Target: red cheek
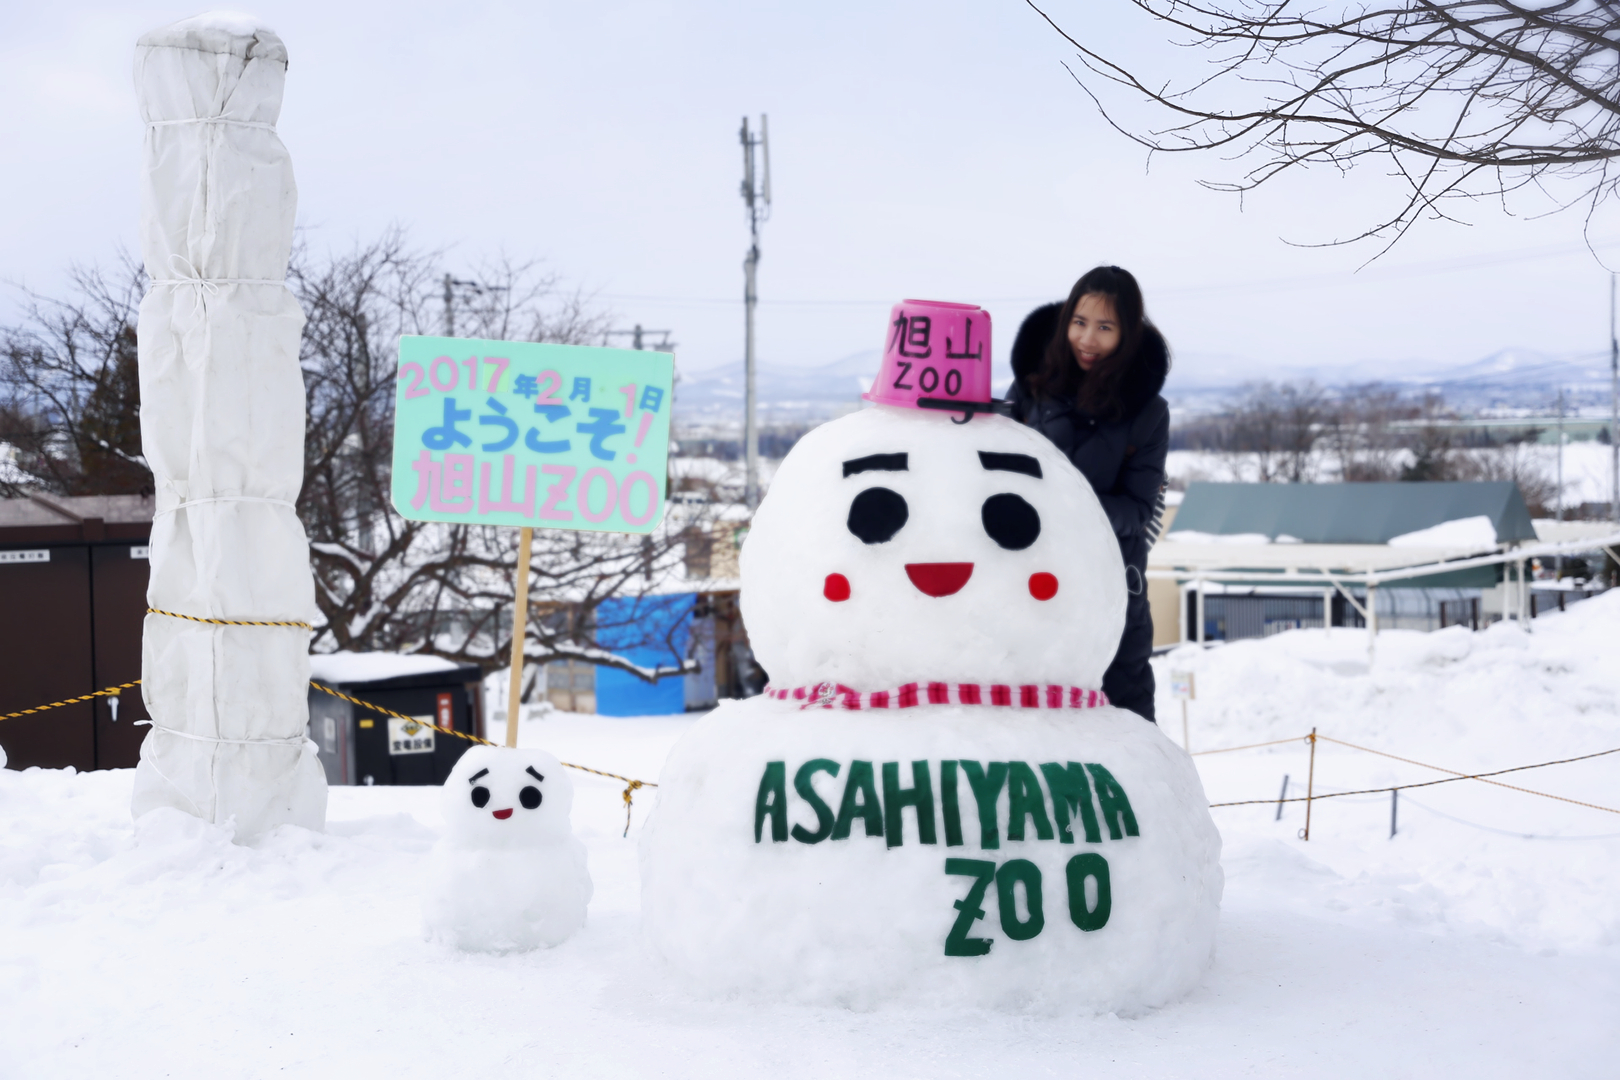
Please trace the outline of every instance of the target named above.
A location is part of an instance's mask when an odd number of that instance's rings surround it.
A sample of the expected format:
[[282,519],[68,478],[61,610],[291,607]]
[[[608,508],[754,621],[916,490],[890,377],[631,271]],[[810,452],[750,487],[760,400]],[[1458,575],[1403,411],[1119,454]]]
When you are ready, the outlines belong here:
[[843,574],[833,573],[826,576],[824,584],[823,593],[826,599],[833,602],[840,602],[848,600],[851,594],[850,582]]
[[1058,580],[1054,575],[1044,572],[1038,572],[1030,576],[1028,586],[1030,593],[1036,600],[1043,601],[1049,600],[1057,594],[1059,586]]

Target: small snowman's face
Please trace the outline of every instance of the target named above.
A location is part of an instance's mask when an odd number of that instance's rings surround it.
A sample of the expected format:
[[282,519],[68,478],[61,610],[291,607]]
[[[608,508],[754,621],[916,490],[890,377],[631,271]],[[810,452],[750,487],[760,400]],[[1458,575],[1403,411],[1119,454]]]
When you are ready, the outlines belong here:
[[834,680],[859,689],[882,689],[917,681],[1056,682],[1095,687],[1115,653],[1123,623],[1126,581],[1118,544],[1090,486],[1045,437],[1001,417],[985,416],[957,425],[946,415],[879,406],[821,427],[801,441],[780,467],[741,553],[744,615],[756,656],[779,688]]
[[468,847],[518,847],[545,842],[568,833],[573,787],[557,759],[543,752],[477,745],[465,752],[445,782],[441,799],[449,840]]

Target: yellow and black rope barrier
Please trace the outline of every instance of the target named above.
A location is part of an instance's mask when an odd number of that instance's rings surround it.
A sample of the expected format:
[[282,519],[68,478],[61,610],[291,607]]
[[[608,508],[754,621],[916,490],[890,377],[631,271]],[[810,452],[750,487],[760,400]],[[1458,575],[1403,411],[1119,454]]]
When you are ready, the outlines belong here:
[[[500,745],[481,737],[449,728],[370,703],[312,681],[311,685],[321,691],[383,715],[418,723],[461,739],[484,745],[495,746]],[[562,761],[565,767],[624,782],[626,786],[622,795],[626,810],[626,823],[623,835],[627,837],[633,806],[633,792],[639,789],[657,787],[657,783],[638,780],[576,764]]]
[[141,680],[136,680],[76,697],[0,715],[0,721],[38,713],[54,708],[92,700],[99,697],[118,697],[121,691],[139,685]]
[[294,621],[227,620],[193,616],[149,607],[146,612],[192,622],[212,625],[246,627],[292,627],[313,631],[312,625],[306,622]]
[[[318,690],[379,714],[416,723],[469,742],[491,746],[500,745],[479,736],[446,727],[365,701],[311,680],[310,685]],[[92,700],[99,697],[119,696],[120,691],[141,685],[141,680],[136,680],[87,694],[5,714],[0,714],[0,721],[36,714],[58,707]],[[655,782],[643,781],[564,761],[563,765],[568,768],[626,783],[622,796],[626,809],[626,823],[623,835],[627,836],[633,809],[633,794],[637,789],[658,787]],[[226,625],[289,625],[306,626],[307,624],[232,622],[217,620],[198,619],[188,616],[174,616],[201,622],[214,622]],[[168,615],[172,613],[149,609],[155,613]]]

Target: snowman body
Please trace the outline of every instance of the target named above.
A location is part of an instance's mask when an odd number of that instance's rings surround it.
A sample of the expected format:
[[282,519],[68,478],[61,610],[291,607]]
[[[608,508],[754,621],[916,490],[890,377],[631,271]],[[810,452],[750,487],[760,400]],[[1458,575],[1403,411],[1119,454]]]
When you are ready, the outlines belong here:
[[765,696],[725,704],[695,724],[667,759],[642,849],[643,917],[651,944],[675,966],[711,990],[864,1006],[890,1001],[1061,1010],[1130,1010],[1169,1002],[1193,986],[1211,959],[1221,891],[1220,842],[1192,761],[1149,721],[1108,705],[1096,690],[1118,644],[1126,602],[1124,566],[1105,514],[1084,479],[1045,438],[997,415],[955,425],[948,415],[878,406],[813,430],[782,463],[742,550],[743,612],[756,655],[772,678]]
[[440,797],[447,830],[431,854],[428,886],[423,899],[424,927],[427,937],[469,951],[506,952],[558,945],[583,925],[592,890],[584,846],[571,832],[572,784],[558,760],[546,752],[482,746],[467,750],[446,780]]

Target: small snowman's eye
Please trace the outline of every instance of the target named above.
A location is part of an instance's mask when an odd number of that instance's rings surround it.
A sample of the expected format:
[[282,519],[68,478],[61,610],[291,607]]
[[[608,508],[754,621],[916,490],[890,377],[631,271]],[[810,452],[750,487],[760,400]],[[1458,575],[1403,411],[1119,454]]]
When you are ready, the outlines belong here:
[[474,806],[478,808],[482,808],[487,805],[490,800],[490,790],[484,787],[480,786],[473,788],[471,792],[471,800]]
[[1017,494],[1003,493],[989,497],[984,503],[981,512],[982,524],[987,534],[1001,547],[1011,550],[1023,550],[1032,545],[1039,536],[1041,529],[1039,514],[1031,504]]
[[532,810],[538,807],[542,801],[542,792],[534,786],[526,786],[520,790],[519,801],[524,808]]
[[867,544],[877,544],[887,542],[905,526],[909,516],[909,510],[905,499],[898,493],[888,488],[874,487],[860,492],[852,502],[847,519],[847,526],[850,532]]

